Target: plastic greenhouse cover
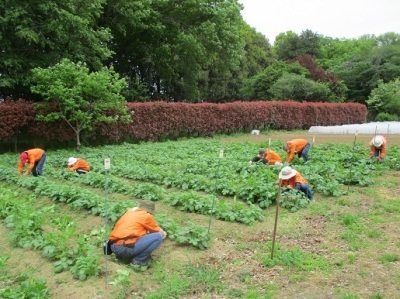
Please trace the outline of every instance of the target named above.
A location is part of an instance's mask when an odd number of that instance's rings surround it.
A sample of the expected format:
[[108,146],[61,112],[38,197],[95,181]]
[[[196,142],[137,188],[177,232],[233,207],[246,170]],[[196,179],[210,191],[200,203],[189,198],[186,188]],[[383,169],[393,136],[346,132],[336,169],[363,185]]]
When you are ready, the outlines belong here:
[[375,122],[360,124],[352,124],[336,126],[314,126],[310,127],[309,132],[312,133],[337,134],[352,134],[356,133],[365,134],[400,134],[400,122],[387,121],[389,122]]

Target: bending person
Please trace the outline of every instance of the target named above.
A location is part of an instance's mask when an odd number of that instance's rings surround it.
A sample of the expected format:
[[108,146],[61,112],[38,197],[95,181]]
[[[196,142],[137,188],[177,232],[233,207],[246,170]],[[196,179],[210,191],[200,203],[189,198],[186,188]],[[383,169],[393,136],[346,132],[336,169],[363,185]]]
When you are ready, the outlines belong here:
[[295,154],[297,154],[299,158],[303,158],[304,162],[305,162],[309,160],[308,156],[308,152],[310,148],[310,144],[307,140],[303,139],[294,139],[290,141],[289,141],[282,147],[285,152],[287,152],[286,162],[291,162],[293,159]]
[[370,148],[370,157],[372,158],[377,157],[378,159],[378,161],[382,161],[386,156],[387,148],[387,141],[385,137],[381,135],[378,135],[372,139],[369,144]]
[[289,166],[285,166],[287,167],[283,167],[279,174],[279,178],[281,181],[281,186],[286,188],[282,191],[284,192],[291,188],[302,192],[306,195],[309,201],[313,200],[312,192],[311,191],[308,185],[309,184],[307,180],[297,171]]
[[81,158],[70,157],[68,160],[68,166],[67,170],[71,170],[75,171],[79,174],[83,174],[89,172],[91,169],[90,165],[83,159]]
[[26,170],[23,174],[25,176],[29,174],[31,172],[34,177],[43,175],[43,167],[45,163],[46,159],[46,152],[42,149],[38,148],[34,148],[23,152],[20,156],[20,160],[17,169],[18,173],[22,173],[24,169],[26,163],[29,162],[29,164]]
[[260,161],[264,164],[275,165],[282,165],[282,159],[279,155],[279,154],[272,150],[268,149],[264,150],[265,149],[260,149],[257,156],[256,156],[249,162],[254,163]]

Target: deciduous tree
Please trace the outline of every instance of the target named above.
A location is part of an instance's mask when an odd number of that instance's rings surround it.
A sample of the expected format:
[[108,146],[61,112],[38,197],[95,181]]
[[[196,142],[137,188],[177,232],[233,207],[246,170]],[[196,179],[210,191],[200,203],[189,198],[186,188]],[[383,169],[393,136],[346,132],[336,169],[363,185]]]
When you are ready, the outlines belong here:
[[[111,69],[104,68],[95,72],[90,72],[89,68],[83,63],[74,63],[67,59],[63,59],[60,63],[46,69],[40,68],[33,69],[33,81],[36,84],[31,87],[32,92],[42,95],[46,103],[37,104],[38,111],[37,120],[49,122],[60,119],[65,121],[76,134],[77,147],[79,148],[81,144],[81,132],[84,130],[92,130],[95,125],[100,122],[112,123],[118,121],[130,121],[131,119],[128,114],[125,100],[120,94],[125,85],[125,79],[120,79],[118,74]],[[49,107],[49,103],[54,105]]]

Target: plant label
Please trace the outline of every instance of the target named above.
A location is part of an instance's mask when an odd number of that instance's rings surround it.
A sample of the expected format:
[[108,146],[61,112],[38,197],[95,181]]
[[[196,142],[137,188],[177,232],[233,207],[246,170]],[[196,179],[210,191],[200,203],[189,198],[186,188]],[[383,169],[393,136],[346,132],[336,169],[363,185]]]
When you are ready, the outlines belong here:
[[105,170],[109,170],[110,168],[110,158],[106,158],[104,161],[104,164]]
[[224,151],[225,150],[221,149],[219,154],[219,158],[223,158],[224,152]]

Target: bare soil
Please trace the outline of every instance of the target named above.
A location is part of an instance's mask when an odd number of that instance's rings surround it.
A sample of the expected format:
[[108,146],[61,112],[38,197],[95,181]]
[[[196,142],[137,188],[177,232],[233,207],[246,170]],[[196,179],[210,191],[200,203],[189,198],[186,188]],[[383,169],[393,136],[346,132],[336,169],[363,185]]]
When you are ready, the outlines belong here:
[[[244,141],[257,142],[268,141],[270,137],[272,141],[273,140],[279,140],[286,141],[291,140],[297,138],[303,138],[308,140],[314,144],[332,143],[343,144],[361,143],[368,144],[374,136],[370,134],[357,134],[359,135],[351,134],[321,134],[311,133],[304,131],[292,132],[294,131],[286,132],[282,132],[276,131],[271,133],[256,135],[249,135],[238,138],[236,137],[228,138],[230,137],[224,139],[228,142],[241,140]],[[400,145],[400,135],[398,134],[385,135],[385,136],[389,145]]]

